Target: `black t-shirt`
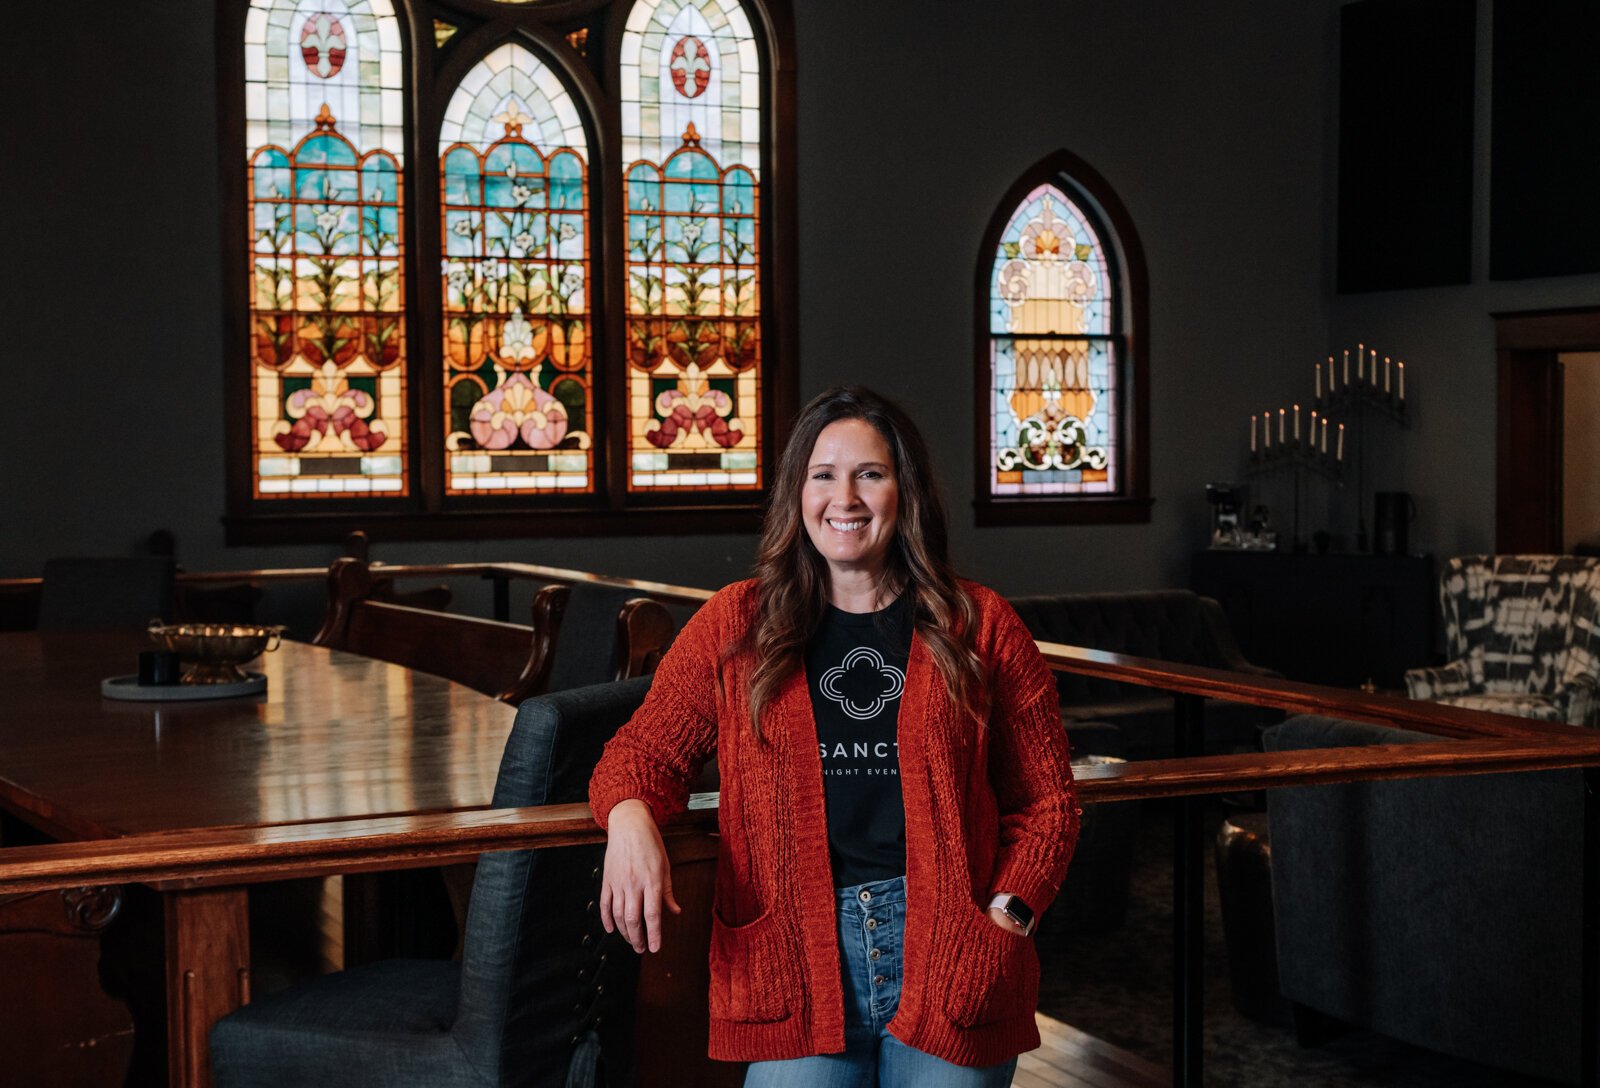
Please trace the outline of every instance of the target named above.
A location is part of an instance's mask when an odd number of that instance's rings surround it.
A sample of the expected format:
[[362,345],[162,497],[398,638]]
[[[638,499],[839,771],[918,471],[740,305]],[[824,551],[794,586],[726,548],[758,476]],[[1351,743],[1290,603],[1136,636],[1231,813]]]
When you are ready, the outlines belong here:
[[905,871],[905,820],[899,769],[897,721],[913,629],[910,595],[905,595],[887,608],[875,613],[846,613],[830,605],[806,648],[805,667],[817,730],[823,770],[830,854],[835,888],[901,876]]

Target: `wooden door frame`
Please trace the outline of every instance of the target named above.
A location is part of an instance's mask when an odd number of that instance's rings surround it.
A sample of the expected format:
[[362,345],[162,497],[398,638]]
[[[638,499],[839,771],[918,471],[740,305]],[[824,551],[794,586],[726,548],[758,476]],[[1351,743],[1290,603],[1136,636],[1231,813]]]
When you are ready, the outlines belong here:
[[1563,427],[1560,354],[1600,350],[1600,306],[1491,314],[1495,321],[1498,378],[1496,444],[1496,552],[1501,553],[1561,553],[1563,549]]

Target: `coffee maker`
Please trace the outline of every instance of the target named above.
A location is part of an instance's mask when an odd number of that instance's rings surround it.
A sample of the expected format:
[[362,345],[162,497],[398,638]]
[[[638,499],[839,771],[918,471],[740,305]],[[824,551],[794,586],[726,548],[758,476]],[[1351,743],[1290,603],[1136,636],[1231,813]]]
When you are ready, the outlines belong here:
[[1206,497],[1212,508],[1212,529],[1209,547],[1215,549],[1237,549],[1243,547],[1244,543],[1240,525],[1240,516],[1245,500],[1244,487],[1229,483],[1211,483],[1206,485]]
[[1379,554],[1404,555],[1409,552],[1408,527],[1416,513],[1415,502],[1408,492],[1401,491],[1382,491],[1374,493],[1374,553]]

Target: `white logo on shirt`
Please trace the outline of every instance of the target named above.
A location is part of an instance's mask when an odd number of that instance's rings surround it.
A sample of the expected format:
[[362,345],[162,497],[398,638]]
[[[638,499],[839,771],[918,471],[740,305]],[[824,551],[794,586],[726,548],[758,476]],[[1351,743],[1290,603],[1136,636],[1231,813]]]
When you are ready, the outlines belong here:
[[[832,701],[836,702],[847,716],[855,720],[864,721],[877,717],[887,703],[900,697],[904,684],[904,674],[900,669],[886,663],[879,652],[869,647],[857,647],[847,653],[842,663],[824,673],[819,682],[819,690]],[[875,694],[867,695],[859,678],[869,670],[876,673],[880,690]],[[848,676],[850,691],[840,690]]]

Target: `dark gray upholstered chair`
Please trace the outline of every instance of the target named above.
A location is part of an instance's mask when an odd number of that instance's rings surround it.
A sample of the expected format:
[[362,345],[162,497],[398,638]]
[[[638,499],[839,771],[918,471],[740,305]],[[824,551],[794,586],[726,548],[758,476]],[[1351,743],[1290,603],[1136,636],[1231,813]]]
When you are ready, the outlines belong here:
[[[1229,670],[1253,676],[1277,677],[1277,673],[1247,661],[1236,644],[1225,614],[1216,602],[1187,590],[1087,593],[1019,597],[1009,600],[1035,639],[1166,661]],[[1071,731],[1074,721],[1107,722],[1120,728],[1124,751],[1111,753],[1135,759],[1171,756],[1173,749],[1172,697],[1158,690],[1064,672],[1055,674],[1064,718]],[[1206,751],[1212,753],[1257,746],[1257,727],[1277,719],[1275,713],[1257,707],[1207,700],[1205,716]]]
[[97,627],[142,627],[155,618],[171,619],[174,615],[175,561],[170,557],[110,557],[102,558],[54,558],[44,564],[38,625],[41,631]]
[[[217,1023],[211,1041],[217,1088],[279,1088],[284,1085],[353,1088],[517,1086],[521,1088],[575,1088],[629,1083],[631,1075],[632,1003],[639,961],[617,935],[604,935],[596,908],[603,845],[484,854],[478,867],[462,960],[390,960],[338,972],[257,1000]],[[492,798],[496,807],[582,802],[604,744],[639,706],[651,681],[641,678],[536,697],[520,706]]]
[[[1576,1082],[1579,1069],[1583,794],[1581,773],[1575,770],[1358,783],[1277,790],[1269,792],[1272,886],[1281,991],[1298,1005],[1412,1044],[1525,1075]],[[1291,718],[1265,734],[1268,751],[1437,741],[1424,734],[1307,715]]]
[[[618,618],[639,595],[636,590],[578,583],[546,586],[533,601],[535,640],[534,658],[521,689],[533,695],[562,691],[653,672],[670,639],[669,613],[656,602],[645,601],[654,616],[634,615],[645,624],[634,630]],[[474,890],[473,862],[443,867],[441,873],[458,932],[464,936],[469,899]],[[639,646],[630,645],[630,638],[637,638],[648,651],[641,655]]]
[[[556,636],[544,690],[553,692],[603,682],[614,678],[629,663],[624,659],[628,651],[617,619],[628,601],[642,596],[638,590],[612,587],[581,582],[559,588],[548,604],[554,614]],[[652,672],[659,653],[643,668]]]

